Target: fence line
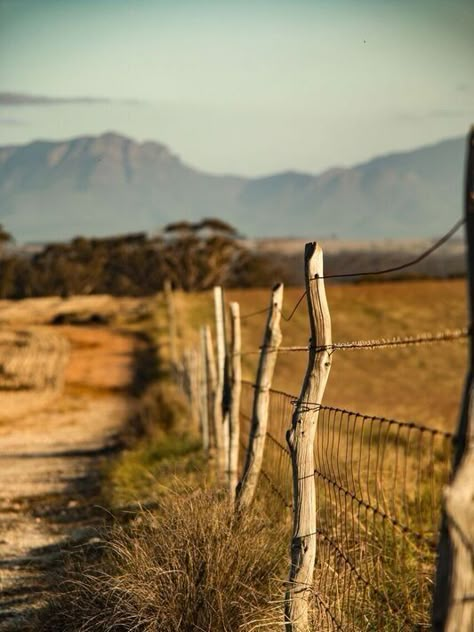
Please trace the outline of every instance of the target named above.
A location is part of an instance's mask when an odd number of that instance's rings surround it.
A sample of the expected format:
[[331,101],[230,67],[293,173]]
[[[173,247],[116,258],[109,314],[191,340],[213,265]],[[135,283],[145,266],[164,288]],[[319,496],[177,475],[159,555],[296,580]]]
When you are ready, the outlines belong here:
[[[405,629],[419,629],[429,626],[439,518],[443,486],[448,482],[455,437],[453,433],[412,422],[365,414],[312,401],[304,401],[303,410],[319,412],[314,453],[315,467],[310,477],[314,480],[318,510],[316,531],[302,535],[315,537],[318,544],[313,582],[310,586],[313,624],[319,630],[342,630],[389,629],[402,621]],[[294,394],[269,388],[269,416],[260,483],[277,501],[284,511],[293,509],[292,466],[286,436],[297,398]],[[325,351],[394,348],[461,341],[471,336],[471,327],[425,332],[410,336],[336,343],[312,348],[313,352]],[[240,406],[240,463],[247,446],[245,437],[249,437],[255,391],[255,383],[242,379]],[[310,345],[302,347],[279,347],[282,352],[310,352]],[[261,348],[237,355],[261,354]]]
[[[439,536],[439,521],[444,489],[452,474],[453,453],[460,454],[467,443],[461,425],[457,434],[413,422],[371,415],[323,404],[321,400],[333,352],[387,349],[469,340],[472,348],[472,326],[389,338],[331,342],[329,313],[325,304],[323,279],[387,274],[412,266],[432,254],[467,221],[463,218],[435,243],[416,258],[399,266],[376,271],[327,275],[322,273],[322,253],[316,243],[306,244],[306,290],[286,317],[278,305],[279,316],[290,322],[306,295],[311,298],[310,313],[312,345],[282,347],[266,342],[257,350],[226,352],[226,367],[235,356],[260,355],[260,362],[268,352],[308,353],[308,368],[300,397],[267,386],[262,388],[247,380],[241,380],[240,405],[240,465],[255,460],[249,453],[249,446],[256,437],[263,447],[257,474],[258,486],[266,486],[272,496],[293,513],[292,563],[285,601],[285,626],[289,632],[306,632],[310,629],[327,630],[417,630],[429,627],[431,618],[433,582]],[[268,422],[260,430],[255,427],[254,410],[256,398],[263,393],[268,401]],[[241,321],[263,314],[271,314],[271,308],[261,309],[242,316]],[[317,254],[318,262],[311,269],[312,257]]]

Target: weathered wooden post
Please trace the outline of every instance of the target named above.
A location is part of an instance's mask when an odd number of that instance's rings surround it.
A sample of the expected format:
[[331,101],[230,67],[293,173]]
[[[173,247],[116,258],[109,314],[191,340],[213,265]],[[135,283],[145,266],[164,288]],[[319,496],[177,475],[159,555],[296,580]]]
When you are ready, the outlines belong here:
[[164,294],[166,303],[168,323],[169,338],[169,342],[170,364],[173,371],[175,371],[177,367],[176,329],[176,322],[173,291],[171,283],[169,279],[165,279],[164,284]]
[[328,378],[331,364],[330,355],[326,347],[331,344],[331,324],[324,283],[319,277],[323,276],[323,253],[321,247],[315,242],[305,244],[305,279],[311,335],[307,369],[299,398],[293,415],[291,428],[286,435],[291,455],[293,475],[293,528],[291,546],[291,564],[288,584],[285,600],[285,623],[287,632],[309,632],[309,602],[312,591],[313,577],[316,553],[316,502],[314,472],[314,444],[319,413],[319,408]]
[[188,350],[184,350],[182,354],[180,365],[180,371],[177,373],[181,388],[185,395],[189,404],[191,395],[190,392],[190,384],[189,361],[189,354]]
[[238,476],[239,437],[240,431],[240,408],[241,386],[241,334],[240,311],[238,302],[230,302],[231,326],[231,382],[230,405],[230,413],[229,460],[229,486],[231,498],[235,498]]
[[216,449],[216,438],[217,434],[215,414],[215,402],[217,386],[217,372],[211,329],[209,325],[205,325],[206,358],[207,388],[208,388],[208,408],[210,416],[209,431],[209,443],[210,455],[211,457]]
[[214,417],[216,436],[216,441],[217,461],[219,476],[222,482],[228,478],[229,462],[229,438],[228,417],[225,416],[223,407],[224,401],[224,392],[226,385],[226,348],[224,322],[223,293],[221,287],[217,286],[214,289],[215,323],[216,327],[217,361],[217,377],[216,392],[214,404]]
[[200,416],[199,418],[200,402],[200,375],[199,377],[200,370],[199,361],[200,357],[197,348],[192,348],[189,352],[190,391],[191,418],[193,430],[197,433],[199,432],[199,424]]
[[250,505],[254,496],[262,464],[267,429],[270,392],[278,351],[282,338],[280,327],[282,303],[283,299],[283,284],[277,284],[273,289],[259,360],[256,379],[249,439],[242,476],[237,487],[236,502],[236,510],[241,511]]
[[[457,433],[453,464],[452,481],[444,491],[444,506],[438,553],[436,580],[433,605],[433,631],[438,632],[471,632],[474,628],[474,376],[474,347],[471,330],[469,364]],[[468,138],[465,197],[465,208],[469,299],[469,313],[471,329],[474,317],[474,126]]]
[[200,377],[199,392],[200,414],[200,425],[202,440],[203,451],[208,454],[209,448],[209,383],[208,368],[207,353],[206,328],[204,325],[200,330]]

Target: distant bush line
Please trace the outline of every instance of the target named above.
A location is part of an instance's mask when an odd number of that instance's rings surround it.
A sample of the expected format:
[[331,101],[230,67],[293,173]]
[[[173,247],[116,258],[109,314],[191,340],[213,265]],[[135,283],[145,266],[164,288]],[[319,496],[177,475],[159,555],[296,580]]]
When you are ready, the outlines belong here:
[[165,279],[170,279],[174,287],[189,291],[205,290],[216,285],[247,287],[257,285],[267,285],[280,277],[282,270],[269,256],[250,251],[238,241],[235,229],[217,220],[205,220],[198,224],[179,223],[165,228],[162,235],[150,238],[144,233],[140,233],[108,238],[75,238],[71,242],[46,245],[41,251],[33,255],[21,254],[10,255],[5,251],[0,262],[0,297],[16,299],[49,295],[101,294],[106,293],[119,296],[140,296],[152,294],[162,289]]
[[[167,226],[159,236],[149,237],[145,232],[107,238],[91,238],[77,237],[70,242],[49,244],[35,254],[8,254],[8,250],[4,250],[0,262],[0,298],[17,299],[53,295],[63,296],[106,293],[118,296],[143,296],[162,290],[165,279],[169,279],[175,288],[191,291],[205,290],[217,285],[228,287],[249,287],[268,286],[280,280],[287,285],[299,285],[303,283],[301,268],[302,255],[283,255],[278,252],[251,250],[240,240],[236,229],[219,220],[207,219],[195,224],[180,222]],[[372,270],[401,263],[407,259],[407,254],[399,252],[342,251],[336,254],[326,253],[326,272],[336,275],[347,270]],[[440,255],[411,270],[402,278],[444,277],[462,276],[465,272],[463,255]]]

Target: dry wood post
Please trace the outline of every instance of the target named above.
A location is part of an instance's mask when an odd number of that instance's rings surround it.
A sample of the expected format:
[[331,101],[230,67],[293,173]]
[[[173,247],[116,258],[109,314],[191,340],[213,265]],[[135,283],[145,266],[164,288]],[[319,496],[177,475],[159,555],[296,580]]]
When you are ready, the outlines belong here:
[[[453,474],[451,482],[444,491],[444,505],[438,553],[437,571],[433,605],[433,631],[438,632],[471,632],[474,628],[474,347],[471,330],[469,364],[457,433],[453,465]],[[465,205],[470,323],[472,328],[474,316],[474,126],[468,138],[465,198]]]
[[207,386],[208,394],[208,408],[210,420],[209,427],[209,443],[210,455],[212,456],[216,448],[216,438],[217,434],[215,414],[215,401],[217,389],[217,371],[212,336],[210,325],[206,325],[204,329],[205,333],[205,343],[206,347],[205,351],[206,361]]
[[177,358],[176,335],[176,322],[173,291],[171,283],[169,279],[165,279],[164,284],[164,294],[166,303],[168,323],[169,338],[169,342],[170,364],[173,371],[175,371],[177,367]]
[[238,467],[240,424],[241,371],[241,334],[240,311],[238,302],[230,302],[231,326],[231,383],[229,423],[230,428],[229,445],[229,488],[232,500],[234,499],[238,480]]
[[189,350],[189,363],[190,385],[190,398],[191,416],[193,431],[199,432],[199,424],[200,394],[200,368],[199,361],[200,357],[196,347]]
[[319,278],[323,275],[323,251],[316,241],[305,245],[305,279],[311,336],[307,370],[293,416],[291,429],[287,432],[287,439],[291,455],[293,475],[293,529],[291,545],[291,563],[288,586],[285,598],[285,623],[287,632],[309,632],[309,600],[312,592],[313,576],[316,554],[316,501],[314,471],[314,444],[319,413],[319,408],[328,378],[331,364],[330,354],[327,350],[318,351],[315,347],[323,347],[331,344],[331,323],[323,279]]
[[191,375],[191,369],[190,350],[186,349],[183,351],[181,364],[182,368],[182,389],[185,394],[189,404],[191,405],[192,398]]
[[219,477],[223,483],[228,478],[229,462],[229,438],[228,417],[224,413],[224,393],[226,386],[226,348],[224,323],[223,292],[220,286],[214,287],[214,298],[217,352],[217,374],[216,393],[214,403],[214,424],[216,435],[216,441],[217,463]]
[[206,331],[206,327],[202,326],[200,330],[200,372],[199,395],[200,425],[203,449],[206,454],[209,450],[209,385],[207,354]]
[[272,291],[270,306],[261,349],[256,379],[249,439],[242,476],[237,488],[236,507],[237,511],[245,510],[252,502],[261,469],[267,430],[270,392],[278,351],[282,338],[280,326],[283,297],[283,284],[276,284]]

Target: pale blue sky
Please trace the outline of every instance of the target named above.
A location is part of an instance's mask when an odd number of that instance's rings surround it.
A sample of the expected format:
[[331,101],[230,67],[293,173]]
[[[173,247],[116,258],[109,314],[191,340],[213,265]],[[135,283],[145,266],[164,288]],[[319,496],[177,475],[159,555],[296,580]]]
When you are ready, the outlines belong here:
[[[114,130],[141,140],[154,139],[165,143],[186,162],[204,170],[255,175],[279,170],[294,169],[318,172],[333,165],[352,164],[388,151],[409,148],[466,132],[474,117],[474,0],[310,0],[191,0],[0,0],[0,92],[21,92],[52,97],[102,97],[114,100],[110,103],[0,106],[0,144],[20,143],[39,138],[57,139]],[[125,102],[131,99],[140,100],[140,105]]]

